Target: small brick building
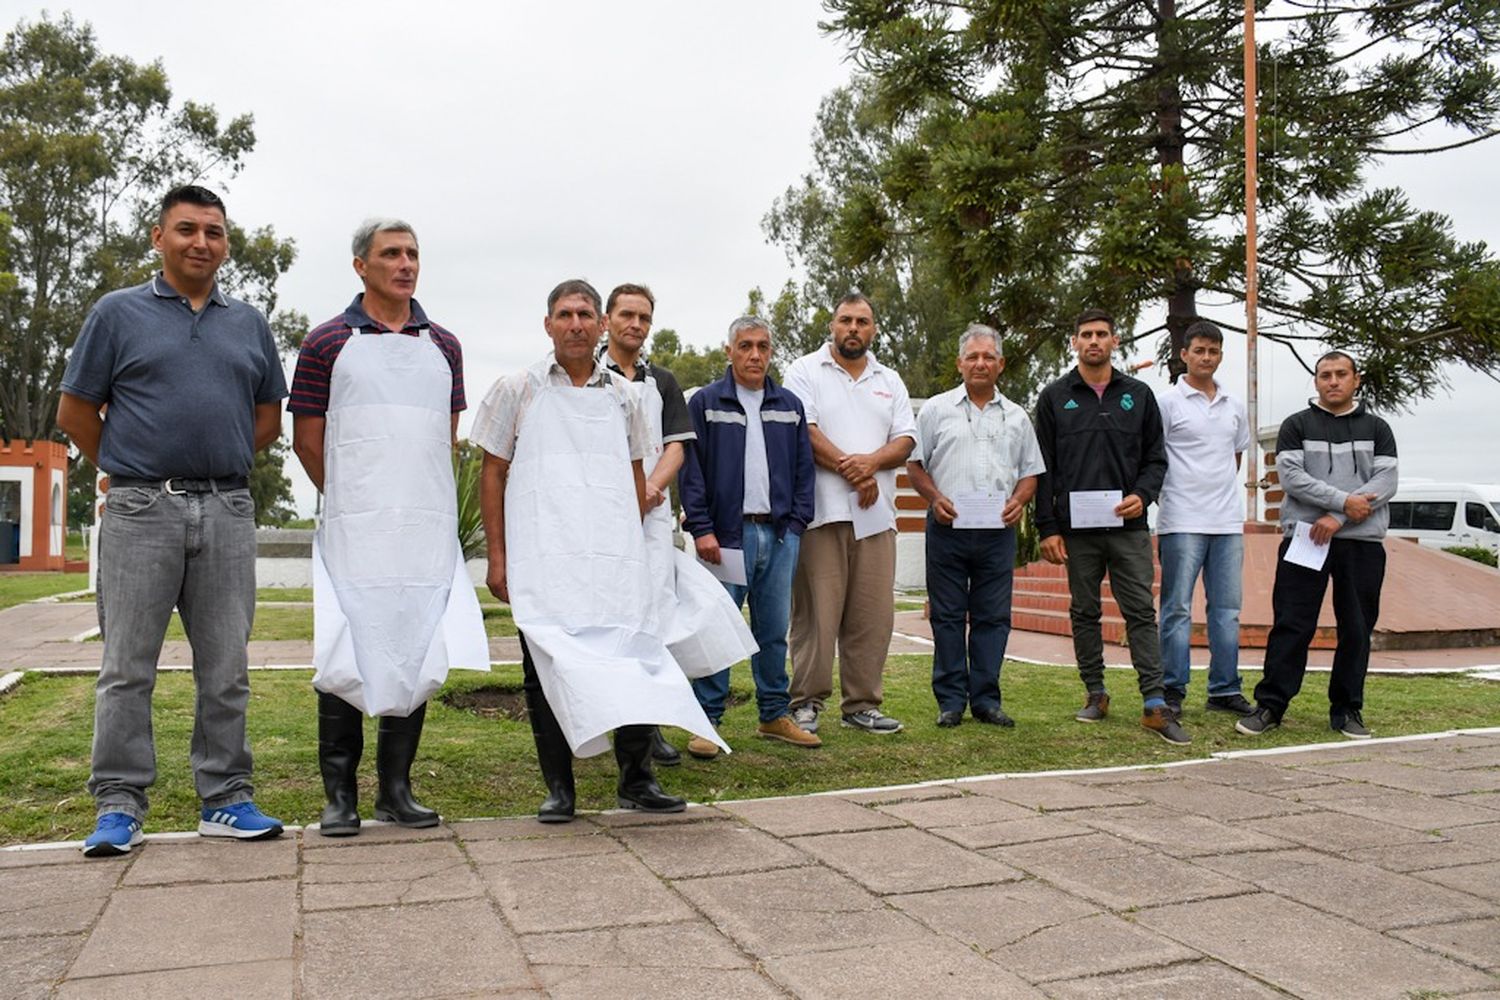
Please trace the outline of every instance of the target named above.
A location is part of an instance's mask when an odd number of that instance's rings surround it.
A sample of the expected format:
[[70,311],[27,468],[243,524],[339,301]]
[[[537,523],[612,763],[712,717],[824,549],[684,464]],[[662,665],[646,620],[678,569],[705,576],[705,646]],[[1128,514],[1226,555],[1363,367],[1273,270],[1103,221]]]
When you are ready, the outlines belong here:
[[19,560],[10,562],[0,558],[0,570],[42,571],[63,569],[66,528],[68,461],[66,445],[45,439],[29,442],[13,439],[8,442],[0,441],[0,529],[11,534],[0,538],[0,557],[11,554]]

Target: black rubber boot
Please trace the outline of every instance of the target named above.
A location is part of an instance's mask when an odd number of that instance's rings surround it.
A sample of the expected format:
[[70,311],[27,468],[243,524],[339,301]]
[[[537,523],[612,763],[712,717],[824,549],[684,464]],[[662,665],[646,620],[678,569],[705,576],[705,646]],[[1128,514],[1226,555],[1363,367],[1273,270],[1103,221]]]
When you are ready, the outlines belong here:
[[357,773],[363,750],[363,713],[337,696],[318,691],[319,766],[328,803],[322,811],[319,828],[321,835],[331,837],[353,836],[359,832]]
[[674,813],[683,811],[686,807],[685,800],[665,793],[658,784],[651,769],[652,732],[655,727],[646,725],[623,726],[615,731],[614,749],[620,773],[617,789],[617,800],[620,807],[656,813]]
[[668,741],[662,734],[659,726],[651,726],[652,735],[651,754],[655,763],[665,766],[675,766],[680,765],[682,760],[680,751]]
[[425,718],[426,706],[425,702],[407,717],[380,717],[377,735],[377,770],[379,791],[375,806],[375,818],[405,827],[423,828],[438,825],[440,814],[418,803],[413,796],[410,783],[410,769],[415,758]]
[[573,770],[573,753],[543,693],[538,690],[526,690],[526,699],[529,718],[537,750],[538,761],[548,793],[538,810],[537,819],[544,823],[563,823],[573,820],[575,809],[575,790]]

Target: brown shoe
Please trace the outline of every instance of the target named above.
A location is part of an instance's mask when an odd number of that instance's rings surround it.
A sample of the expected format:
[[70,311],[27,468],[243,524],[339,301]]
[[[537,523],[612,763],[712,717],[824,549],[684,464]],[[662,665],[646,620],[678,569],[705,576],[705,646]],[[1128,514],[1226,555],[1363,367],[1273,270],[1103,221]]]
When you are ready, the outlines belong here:
[[1141,723],[1143,727],[1157,734],[1166,741],[1175,745],[1187,745],[1191,743],[1191,737],[1166,707],[1157,707],[1144,711]]
[[686,748],[688,753],[695,758],[705,760],[711,760],[720,755],[722,749],[715,743],[698,735],[693,735],[688,742]]
[[796,724],[788,713],[771,721],[759,723],[756,734],[764,738],[782,741],[797,746],[810,749],[821,747],[822,741],[817,735],[808,732]]
[[1089,692],[1085,706],[1075,714],[1075,720],[1080,722],[1091,723],[1103,720],[1107,715],[1110,702],[1109,694],[1103,692]]

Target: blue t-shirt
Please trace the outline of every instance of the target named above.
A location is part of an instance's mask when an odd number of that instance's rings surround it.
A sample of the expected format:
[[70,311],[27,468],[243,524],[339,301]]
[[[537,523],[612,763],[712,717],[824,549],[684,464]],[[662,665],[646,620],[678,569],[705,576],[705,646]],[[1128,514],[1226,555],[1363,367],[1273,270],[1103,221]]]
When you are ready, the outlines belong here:
[[199,313],[158,274],[145,284],[108,293],[90,310],[71,354],[62,383],[63,392],[108,406],[99,451],[99,467],[108,474],[152,479],[245,476],[253,464],[254,408],[287,396],[283,367],[266,319],[254,307],[225,295],[217,286]]

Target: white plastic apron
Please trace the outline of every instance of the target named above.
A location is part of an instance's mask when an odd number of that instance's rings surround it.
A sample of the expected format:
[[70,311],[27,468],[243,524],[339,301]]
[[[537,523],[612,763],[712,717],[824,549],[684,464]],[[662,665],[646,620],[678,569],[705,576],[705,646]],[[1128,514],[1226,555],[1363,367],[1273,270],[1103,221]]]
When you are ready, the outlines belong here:
[[681,669],[659,637],[657,603],[649,598],[650,574],[619,400],[604,389],[540,386],[521,419],[505,493],[506,568],[513,615],[531,653],[545,696],[576,756],[587,757],[607,750],[607,733],[628,724],[660,724],[682,728],[727,748],[701,709]]
[[[692,678],[711,676],[753,655],[759,648],[746,622],[720,582],[693,557],[679,550],[674,543],[670,495],[647,514],[644,525],[652,594],[656,603],[660,635],[687,677]],[[641,399],[650,429],[651,448],[642,463],[648,476],[663,456],[662,397],[649,370],[644,381],[629,383]]]
[[429,699],[445,679],[449,667],[489,670],[489,650],[477,597],[467,575],[457,537],[456,497],[452,467],[450,366],[424,326],[419,336],[353,333],[340,352],[332,376],[324,437],[325,507],[313,544],[315,688],[339,697],[370,715],[406,716]]

